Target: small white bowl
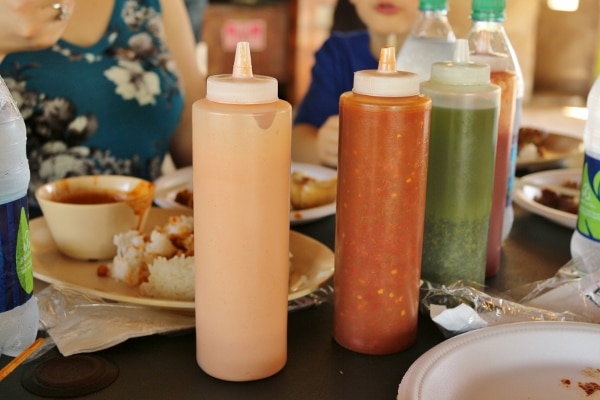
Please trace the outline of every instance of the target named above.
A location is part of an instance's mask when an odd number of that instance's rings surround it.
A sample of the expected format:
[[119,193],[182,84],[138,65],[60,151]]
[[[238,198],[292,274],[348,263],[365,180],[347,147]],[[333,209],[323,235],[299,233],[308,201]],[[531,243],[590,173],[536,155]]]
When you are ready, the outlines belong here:
[[[153,201],[155,185],[151,182],[134,177],[109,175],[92,175],[67,178],[48,183],[37,189],[35,195],[56,245],[63,254],[73,258],[85,260],[103,260],[113,258],[116,253],[116,247],[113,243],[114,235],[134,229],[143,229],[149,211]],[[113,197],[109,202],[89,203],[91,198],[100,199],[100,198]]]

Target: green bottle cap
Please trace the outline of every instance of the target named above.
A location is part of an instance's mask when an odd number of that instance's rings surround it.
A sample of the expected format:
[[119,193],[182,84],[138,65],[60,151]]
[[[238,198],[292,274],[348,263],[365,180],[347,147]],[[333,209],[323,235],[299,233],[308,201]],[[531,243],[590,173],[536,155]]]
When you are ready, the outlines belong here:
[[505,17],[504,13],[506,5],[506,0],[473,0],[472,5],[472,11],[471,18],[474,20],[486,20],[503,21]]
[[443,10],[447,10],[448,6],[447,5],[448,1],[446,0],[420,0],[419,5],[419,10],[424,11]]

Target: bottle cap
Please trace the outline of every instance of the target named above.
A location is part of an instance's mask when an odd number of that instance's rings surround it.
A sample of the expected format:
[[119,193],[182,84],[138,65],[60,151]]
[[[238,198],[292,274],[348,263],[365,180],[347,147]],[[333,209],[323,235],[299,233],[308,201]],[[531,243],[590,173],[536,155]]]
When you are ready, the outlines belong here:
[[12,121],[20,118],[21,116],[19,109],[7,86],[6,85],[4,80],[0,76],[0,123]]
[[472,11],[471,18],[474,20],[487,20],[502,21],[506,18],[504,13],[506,5],[506,0],[473,0],[472,5]]
[[215,102],[231,104],[258,104],[274,102],[278,100],[278,84],[276,79],[271,77],[259,75],[253,75],[250,50],[248,42],[238,42],[237,44],[232,74],[226,74],[210,76],[207,80],[207,92],[206,99]]
[[431,80],[439,83],[455,85],[477,85],[490,83],[490,65],[475,63],[469,61],[469,47],[467,39],[457,39],[454,52],[453,61],[439,62],[432,64],[431,69]]
[[419,10],[423,11],[442,10],[447,10],[448,6],[447,5],[447,0],[420,0],[419,5]]
[[417,74],[404,71],[397,71],[396,66],[395,48],[391,46],[381,48],[378,69],[376,70],[364,70],[355,72],[354,77],[353,92],[366,95],[384,97],[402,97],[419,95],[419,78]]

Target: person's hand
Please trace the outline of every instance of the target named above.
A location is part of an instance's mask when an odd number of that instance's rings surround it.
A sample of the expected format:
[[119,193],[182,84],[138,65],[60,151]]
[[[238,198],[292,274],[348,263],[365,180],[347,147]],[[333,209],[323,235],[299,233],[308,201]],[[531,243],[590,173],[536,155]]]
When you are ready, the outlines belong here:
[[0,61],[5,55],[13,52],[35,50],[51,46],[60,38],[67,25],[69,18],[72,14],[74,6],[74,0],[0,0]]
[[319,159],[323,164],[334,167],[337,167],[338,163],[338,151],[339,129],[339,115],[333,115],[328,118],[318,131],[317,136],[317,151]]

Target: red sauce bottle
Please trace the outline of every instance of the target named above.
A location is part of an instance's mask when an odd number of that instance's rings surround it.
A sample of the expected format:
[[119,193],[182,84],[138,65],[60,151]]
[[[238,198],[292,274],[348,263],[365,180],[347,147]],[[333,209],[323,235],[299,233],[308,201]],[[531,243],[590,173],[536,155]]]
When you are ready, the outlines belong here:
[[378,70],[359,71],[355,73],[353,90],[340,96],[340,126],[335,255],[334,339],[342,346],[354,351],[369,354],[391,354],[408,348],[416,340],[428,155],[431,99],[419,94],[419,77],[414,73],[396,71],[394,47],[385,47],[381,52]]

